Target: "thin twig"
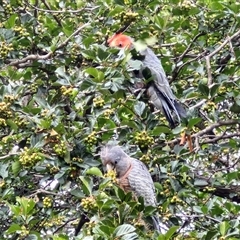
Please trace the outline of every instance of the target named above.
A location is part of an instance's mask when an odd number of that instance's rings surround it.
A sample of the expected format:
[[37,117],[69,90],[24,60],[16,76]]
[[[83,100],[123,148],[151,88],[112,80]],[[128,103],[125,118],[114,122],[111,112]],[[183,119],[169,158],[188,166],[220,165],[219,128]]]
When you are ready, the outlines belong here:
[[63,196],[60,194],[52,192],[42,189],[37,189],[34,193],[28,196],[28,198],[34,197],[36,195],[40,193],[42,193],[50,195],[59,196]]
[[212,83],[212,80],[211,65],[210,61],[211,57],[212,57],[218,53],[226,44],[231,42],[231,40],[240,34],[240,30],[237,31],[237,32],[230,37],[228,36],[222,44],[212,52],[205,57],[207,70],[208,78],[208,85],[209,87]]
[[85,11],[92,11],[100,7],[101,6],[97,6],[90,8],[91,7],[86,7],[76,10],[68,10],[66,9],[62,10],[58,10],[44,9],[36,7],[28,3],[29,5],[30,6],[35,9],[39,11],[51,13],[79,13]]
[[0,160],[3,160],[9,157],[17,155],[17,153],[11,153],[0,157]]
[[74,221],[79,218],[75,217],[70,219],[69,219],[61,225],[58,227],[57,226],[56,230],[52,233],[55,234],[61,229],[66,226],[69,222],[70,222]]
[[225,135],[223,134],[215,138],[211,139],[204,140],[203,143],[214,143],[220,140],[225,139],[229,139],[235,137],[240,137],[240,133],[232,133],[234,134],[229,134]]
[[203,105],[203,104],[208,100],[204,99],[202,100],[193,106],[190,107],[189,110],[197,109]]
[[240,35],[240,30],[237,31],[237,32],[230,37],[227,37],[226,39],[221,45],[208,55],[206,56],[210,58],[212,57],[216,54],[228,43],[230,42],[228,41],[232,41],[231,40],[239,35]]
[[197,34],[190,43],[185,50],[178,58],[178,62],[180,62],[185,56],[189,51],[193,44],[200,36],[204,35],[206,34],[202,32],[202,33]]
[[[198,132],[192,135],[192,138],[199,137],[204,135],[218,127],[223,126],[234,125],[240,123],[240,121],[236,119],[229,119],[231,120],[222,121],[216,122],[218,123],[213,123],[213,124]],[[166,143],[169,145],[178,143],[180,140],[180,138],[177,138],[173,140]]]
[[69,41],[70,41],[72,37],[76,35],[84,28],[90,25],[90,23],[86,23],[81,26],[62,43],[58,46],[57,46],[55,50],[47,53],[48,54],[43,55],[33,54],[21,59],[14,61],[9,64],[9,66],[19,66],[21,64],[22,67],[24,67],[24,64],[29,64],[28,60],[29,61],[38,60],[45,60],[50,58],[53,54],[53,53],[67,45]]
[[[61,22],[55,14],[52,14],[53,17],[58,24],[59,27],[62,27],[62,23]],[[50,7],[48,3],[44,0],[42,0],[42,1],[46,8],[50,10]]]
[[208,78],[208,85],[209,87],[212,83],[212,75],[211,70],[210,57],[208,56],[205,57],[206,63],[207,72]]

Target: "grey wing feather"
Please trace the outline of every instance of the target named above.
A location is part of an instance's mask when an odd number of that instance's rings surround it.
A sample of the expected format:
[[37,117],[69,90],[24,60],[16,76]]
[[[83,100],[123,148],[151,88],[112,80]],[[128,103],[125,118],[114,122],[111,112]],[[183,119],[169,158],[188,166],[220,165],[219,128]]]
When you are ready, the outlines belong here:
[[176,99],[174,95],[170,86],[164,70],[162,66],[161,62],[150,48],[146,48],[141,54],[145,56],[143,63],[146,67],[148,67],[151,72],[153,76],[155,76],[154,82],[156,83],[157,87],[161,89],[161,91],[165,93],[167,98],[172,99],[172,100]]
[[143,67],[147,67],[151,72],[152,75],[154,79],[154,83],[149,87],[148,92],[151,101],[152,101],[156,108],[160,109],[165,115],[169,122],[172,127],[174,127],[175,123],[174,117],[172,116],[171,112],[174,111],[178,121],[179,123],[181,119],[182,118],[186,117],[186,112],[185,110],[180,103],[178,103],[175,96],[174,95],[170,86],[164,70],[161,64],[161,62],[150,48],[146,48],[145,50],[140,53],[145,56],[143,63]]
[[[144,200],[145,205],[155,206],[157,205],[156,201],[154,184],[151,176],[146,166],[141,161],[132,158],[133,167],[128,177],[129,183],[131,187],[131,190],[138,196],[142,196]],[[161,229],[160,225],[161,223],[157,213],[156,215],[151,216],[153,223],[154,228],[160,233],[161,233]]]
[[145,205],[157,206],[156,205],[155,190],[153,181],[149,172],[146,166],[140,161],[136,159],[132,159],[133,168],[131,170],[128,177],[129,183],[131,187],[131,189],[138,197],[141,196],[143,197]]

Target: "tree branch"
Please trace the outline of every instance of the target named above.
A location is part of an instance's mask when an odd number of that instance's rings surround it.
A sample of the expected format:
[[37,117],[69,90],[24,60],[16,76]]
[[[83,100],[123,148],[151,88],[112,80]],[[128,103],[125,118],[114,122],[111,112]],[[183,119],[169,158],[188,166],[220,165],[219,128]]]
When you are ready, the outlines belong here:
[[[238,124],[240,123],[240,121],[236,119],[229,119],[231,120],[221,121],[220,121],[211,125],[200,131],[192,135],[192,138],[197,138],[204,135],[218,127],[222,126],[226,126]],[[172,145],[170,144],[175,144],[179,142],[180,142],[180,138],[177,138],[171,141],[167,142],[167,144]],[[219,139],[217,139],[217,140],[221,140]],[[216,138],[215,140],[216,142]]]
[[224,135],[224,134],[212,139],[204,140],[203,143],[215,143],[220,140],[225,139],[229,139],[235,137],[240,137],[240,133],[232,133],[234,134],[230,134]]
[[211,178],[209,179],[204,176],[198,175],[196,175],[196,176],[197,179],[201,179],[207,182],[206,186],[197,186],[195,184],[195,187],[199,188],[199,190],[203,191],[207,185],[212,187],[216,189],[210,192],[210,193],[217,196],[224,198],[226,198],[230,200],[235,202],[240,203],[240,197],[238,194],[240,190],[240,186],[233,185],[223,186],[214,186],[214,184],[212,184],[212,180]]
[[218,53],[222,48],[234,38],[238,36],[239,34],[240,36],[240,30],[237,31],[237,32],[230,37],[228,35],[227,37],[223,43],[217,48],[212,52],[205,57],[207,70],[208,80],[208,85],[209,87],[212,83],[212,80],[211,65],[210,61],[211,57],[212,57]]
[[195,41],[201,36],[205,35],[207,33],[202,33],[204,32],[197,34],[190,43],[185,50],[178,58],[178,62],[180,62],[185,56],[189,51]]
[[85,7],[77,10],[69,10],[65,9],[63,10],[57,10],[45,9],[39,8],[35,6],[30,4],[29,2],[28,5],[35,9],[39,11],[51,13],[79,13],[85,11],[92,11],[100,7],[99,6],[91,7],[93,8],[89,7]]
[[44,55],[40,55],[36,54],[36,55],[33,54],[19,60],[14,61],[9,64],[9,66],[17,66],[21,65],[21,67],[24,67],[25,65],[29,65],[29,61],[40,60],[45,60],[50,58],[53,54],[53,53],[67,45],[69,41],[70,41],[72,37],[78,34],[81,30],[90,25],[90,23],[86,23],[81,26],[62,43],[59,46],[58,45],[54,51],[48,52],[48,53]]

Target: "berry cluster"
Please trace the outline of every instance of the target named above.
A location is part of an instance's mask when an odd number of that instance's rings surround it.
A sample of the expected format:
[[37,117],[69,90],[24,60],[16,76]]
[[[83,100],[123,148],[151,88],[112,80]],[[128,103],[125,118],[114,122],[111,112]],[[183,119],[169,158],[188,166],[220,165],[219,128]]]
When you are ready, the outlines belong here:
[[151,161],[152,157],[150,151],[148,151],[147,154],[143,154],[140,158],[141,161],[147,164],[149,164]]
[[192,7],[196,7],[194,6],[196,5],[189,0],[185,0],[180,4],[183,9],[188,10]]
[[123,20],[127,22],[130,20],[133,21],[137,19],[139,19],[139,14],[138,13],[129,11],[130,12],[122,13]]
[[82,158],[78,157],[74,157],[73,156],[72,161],[75,162],[83,163],[84,161]]
[[43,156],[41,154],[38,149],[34,148],[30,148],[30,149],[26,147],[24,147],[24,151],[22,152],[21,153],[19,157],[19,161],[23,166],[28,167],[34,166],[36,163],[42,160],[43,160]]
[[145,148],[143,147],[147,147],[153,144],[154,142],[154,138],[148,135],[149,134],[145,131],[140,132],[136,133],[136,135],[134,139],[136,145],[137,144],[139,146]]
[[5,181],[2,179],[0,179],[0,188],[3,188],[5,184]]
[[99,107],[99,108],[104,106],[104,102],[105,103],[103,98],[100,96],[97,97],[93,99],[93,103],[95,107]]
[[114,109],[106,109],[103,114],[106,119],[110,119],[110,116],[114,113]]
[[107,172],[104,176],[106,178],[111,178],[111,182],[117,183],[116,172],[115,170],[111,170]]
[[58,217],[48,220],[50,221],[45,221],[44,224],[45,227],[52,227],[58,225],[58,226],[63,224],[64,218],[64,216],[58,216]]
[[18,116],[17,115],[14,119],[15,124],[19,127],[22,128],[26,127],[29,123],[30,122],[26,121],[26,119],[22,117]]
[[50,165],[51,164],[47,164],[47,168],[48,168],[50,173],[53,174],[55,174],[59,172],[59,167]]
[[4,95],[4,102],[11,103],[13,103],[16,98],[16,97],[12,95],[6,95],[8,94]]
[[7,126],[6,121],[5,119],[1,118],[0,119],[0,126],[2,127],[6,127]]
[[18,32],[20,36],[22,36],[26,37],[30,35],[26,28],[21,26],[16,26],[14,29],[15,32]]
[[176,195],[174,195],[170,201],[171,203],[184,204],[184,201],[181,199]]
[[92,230],[95,225],[96,225],[95,222],[92,221],[87,223],[86,224],[87,233],[86,231],[87,235],[92,235]]
[[38,88],[38,84],[35,82],[31,84],[30,83],[30,87],[29,85],[31,92],[37,92]]
[[3,8],[4,6],[4,10],[5,14],[12,15],[13,13],[13,9],[11,5],[12,4],[10,4],[6,1],[4,0],[2,3]]
[[20,238],[18,239],[26,239],[24,238],[28,236],[30,232],[25,226],[21,226],[21,231],[20,229],[19,234]]
[[10,103],[2,102],[0,102],[0,117],[5,118],[9,118],[13,117],[12,111],[10,109]]
[[74,43],[71,48],[70,52],[71,54],[71,58],[76,59],[77,59],[78,55],[80,54],[79,49],[80,51],[80,48],[78,44]]
[[215,110],[217,107],[215,103],[211,101],[209,101],[205,104],[207,105],[204,105],[203,110],[204,110],[209,113]]
[[220,86],[218,92],[219,94],[223,94],[227,92],[229,90],[225,87],[227,86]]
[[67,147],[65,142],[63,141],[61,141],[61,142],[54,145],[53,149],[57,155],[63,157],[67,152]]
[[92,133],[87,136],[84,140],[88,147],[91,147],[97,143],[97,140],[96,133],[94,130]]
[[52,119],[56,118],[56,115],[52,113],[49,113],[51,112],[47,109],[43,109],[45,110],[42,110],[41,115],[43,118],[48,119]]
[[145,222],[142,218],[138,217],[137,219],[133,219],[133,221],[132,221],[134,226],[137,227],[147,227],[146,223]]
[[81,203],[81,207],[82,206],[84,210],[88,211],[92,209],[97,208],[97,206],[96,199],[92,196],[82,199]]
[[49,197],[44,197],[43,202],[43,207],[46,208],[50,208],[52,205],[52,199]]
[[77,90],[72,87],[61,86],[60,91],[61,89],[61,93],[65,96],[73,96],[75,93],[76,91]]

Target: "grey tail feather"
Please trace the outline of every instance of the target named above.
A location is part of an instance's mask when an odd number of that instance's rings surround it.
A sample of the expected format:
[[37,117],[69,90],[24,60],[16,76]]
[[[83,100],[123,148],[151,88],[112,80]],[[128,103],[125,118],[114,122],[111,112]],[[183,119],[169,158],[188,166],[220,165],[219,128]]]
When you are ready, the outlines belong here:
[[167,104],[165,107],[163,101],[162,103],[162,108],[165,116],[167,120],[168,121],[171,128],[174,128],[176,124],[176,122],[172,115],[170,110]]
[[162,106],[164,114],[167,119],[167,120],[169,123],[171,128],[173,128],[176,126],[176,122],[177,122],[171,112],[171,111],[175,112],[179,122],[181,119],[186,117],[186,111],[182,105],[174,99],[171,99],[169,98],[159,90],[155,84],[154,83],[154,88],[157,94],[161,100],[162,102]]
[[180,103],[175,100],[174,104],[177,111],[181,119],[182,118],[186,118],[187,113],[186,112],[185,108],[183,107],[181,103]]
[[160,225],[160,221],[158,216],[156,215],[155,215],[151,217],[153,221],[153,225],[155,230],[159,233],[161,233]]

